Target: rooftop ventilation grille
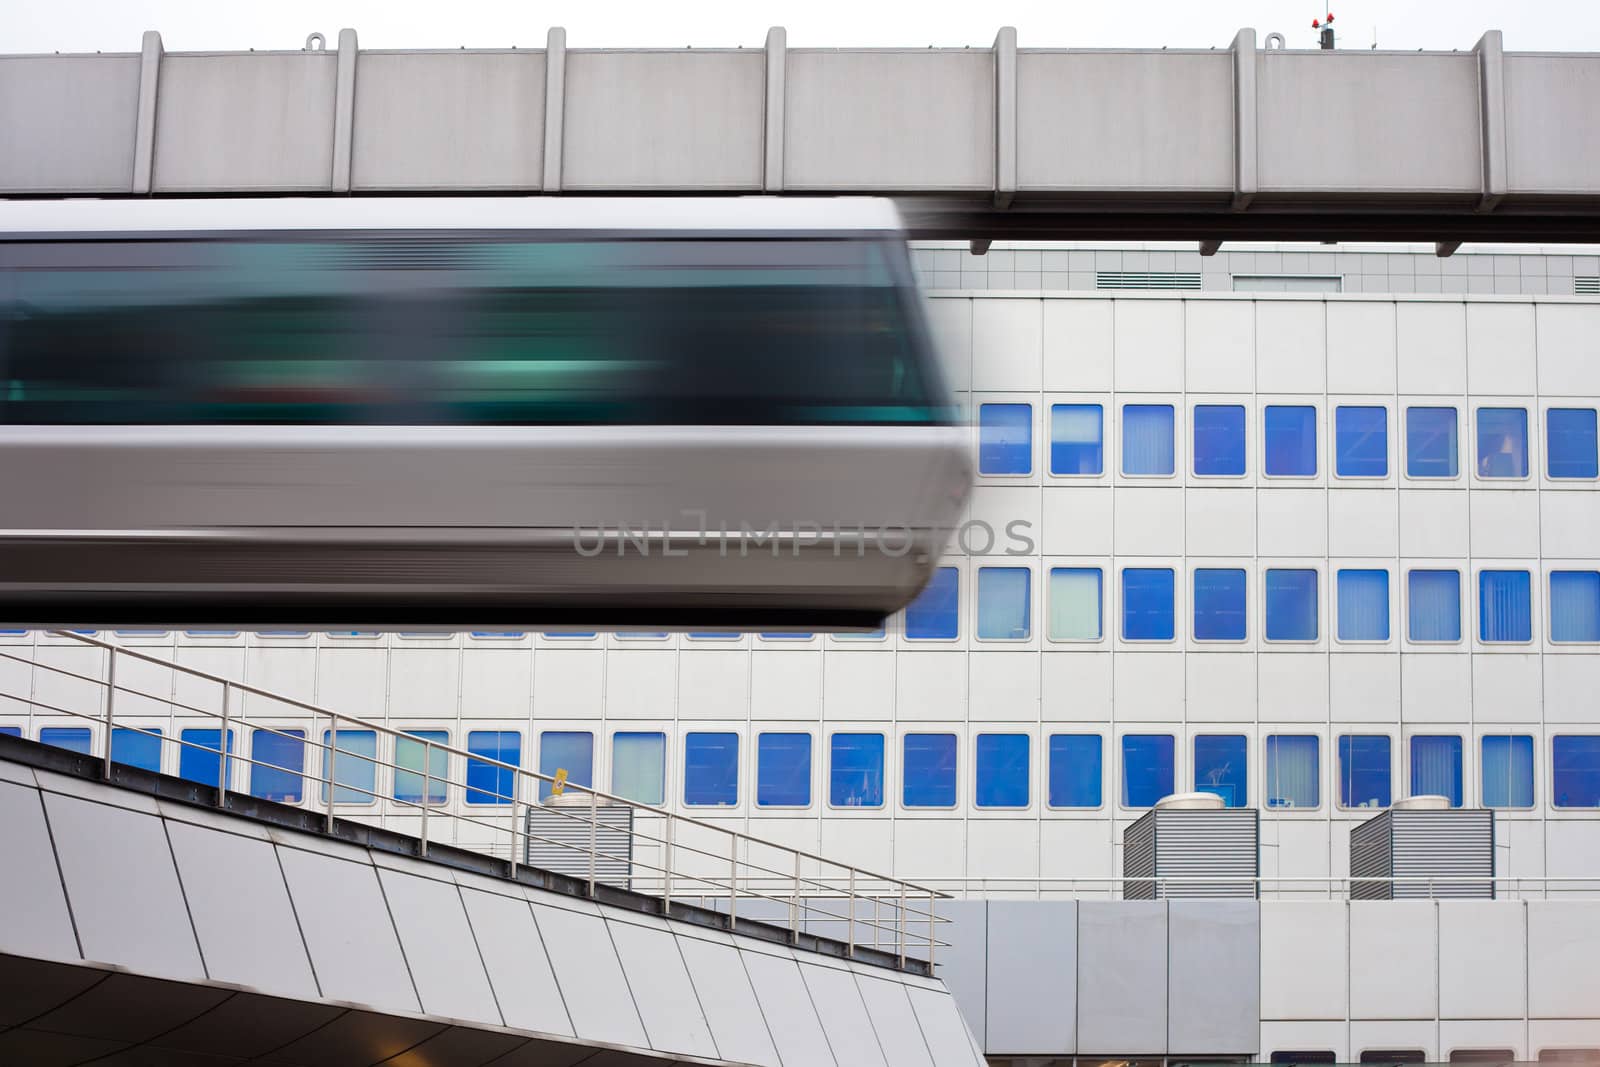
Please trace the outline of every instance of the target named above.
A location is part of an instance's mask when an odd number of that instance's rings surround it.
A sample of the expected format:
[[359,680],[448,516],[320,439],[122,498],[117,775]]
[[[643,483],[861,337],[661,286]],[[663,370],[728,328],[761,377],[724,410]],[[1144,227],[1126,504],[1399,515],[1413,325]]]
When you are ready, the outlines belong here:
[[1574,292],[1579,295],[1600,295],[1600,276],[1579,276],[1574,278]]
[[1201,278],[1198,272],[1178,272],[1098,271],[1096,275],[1096,289],[1105,290],[1201,290]]

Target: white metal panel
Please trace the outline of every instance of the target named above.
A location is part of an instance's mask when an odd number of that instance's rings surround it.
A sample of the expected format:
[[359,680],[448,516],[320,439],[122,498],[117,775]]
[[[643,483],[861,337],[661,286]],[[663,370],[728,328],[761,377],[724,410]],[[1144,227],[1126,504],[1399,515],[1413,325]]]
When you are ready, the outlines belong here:
[[[1478,395],[1531,396],[1538,391],[1539,379],[1535,349],[1535,306],[1530,303],[1467,303],[1466,308],[1468,372],[1468,392]],[[1538,347],[1545,358],[1556,359],[1560,338],[1558,328],[1552,338],[1538,337]]]
[[1353,1019],[1431,1019],[1438,1013],[1438,974],[1437,905],[1429,901],[1359,900],[1350,902],[1350,1009]]
[[677,655],[670,649],[614,649],[605,653],[605,696],[607,717],[621,719],[671,719],[676,711],[677,669]]
[[933,1059],[934,1067],[980,1067],[985,1062],[973,1049],[972,1037],[952,996],[946,993],[919,986],[908,985],[906,990],[921,1031]]
[[1174,485],[1150,487],[1121,487],[1114,493],[1114,512],[1115,549],[1119,556],[1156,556],[1181,554],[1184,546],[1184,494]]
[[[836,1063],[853,1067],[853,1061],[837,1059],[832,1052],[816,1007],[798,965],[793,959],[761,951],[741,950],[743,961],[770,1033],[784,1064],[827,1065]],[[868,1060],[864,1063],[881,1062],[881,1054],[876,1061]]]
[[1175,723],[1182,722],[1185,674],[1182,652],[1175,651],[1123,651],[1113,655],[1114,694],[1119,722]]
[[1253,719],[1257,700],[1257,665],[1255,656],[1247,652],[1191,652],[1186,658],[1185,706],[1188,720],[1192,722],[1236,722]]
[[1261,902],[1261,1011],[1263,1020],[1342,1020],[1346,1018],[1348,979],[1347,952],[1347,905],[1342,902],[1268,901]]
[[608,920],[606,924],[649,1039],[650,1047],[659,1051],[692,1056],[718,1057],[718,1051],[674,935],[668,931],[646,927],[628,921]]
[[1078,904],[1077,1027],[1079,1052],[1091,1054],[1119,1049],[1124,1053],[1165,1054],[1167,1041],[1168,995],[1166,979],[1168,964],[1167,904],[1163,901],[1087,901]]
[[0,63],[0,189],[7,192],[58,191],[125,193],[131,191],[141,63],[138,55],[98,55],[5,57]]
[[1431,302],[1400,302],[1396,310],[1396,347],[1398,366],[1398,390],[1401,394],[1459,396],[1467,391],[1466,322],[1465,305],[1461,303]]
[[780,1061],[748,976],[742,964],[739,950],[732,946],[692,936],[679,936],[676,941],[714,1040],[718,1055],[722,1059],[771,1067],[780,1067]]
[[1443,1019],[1487,1019],[1522,1016],[1526,1010],[1527,994],[1526,968],[1527,954],[1526,907],[1521,901],[1440,901],[1439,906],[1439,1010]]
[[1600,923],[1597,919],[1597,905],[1590,901],[1535,900],[1527,902],[1528,940],[1528,1011],[1530,1016],[1540,1018],[1591,1018],[1600,999],[1600,969],[1593,964],[1600,955]]
[[991,391],[1038,390],[1041,386],[1041,365],[1043,314],[1043,300],[980,300],[973,303],[972,335],[973,355],[973,389]]
[[1240,300],[1218,301],[1191,300],[1184,302],[1186,371],[1184,386],[1189,393],[1253,393],[1256,387],[1255,324],[1254,306],[1251,302]]
[[0,784],[0,855],[7,857],[5,874],[0,875],[0,909],[9,918],[0,928],[0,951],[41,959],[76,960],[80,955],[38,789],[6,781]]
[[[1561,396],[1592,397],[1600,394],[1600,360],[1596,359],[1595,338],[1600,335],[1600,305],[1572,303],[1568,304],[1541,304],[1537,309],[1538,371],[1538,392],[1547,398]],[[1474,391],[1483,391],[1474,383]]]
[[756,650],[751,653],[750,715],[757,718],[815,720],[820,718],[822,690],[822,652],[810,650]]
[[563,908],[534,903],[533,908],[538,928],[559,983],[577,1037],[648,1048],[647,1036],[621,963],[613,946],[606,921],[597,915],[582,914]]
[[1074,300],[1044,300],[1042,326],[1043,366],[1043,387],[1048,390],[1074,392],[1111,390],[1113,386],[1114,343],[1113,302],[1108,300]]
[[1113,494],[1105,486],[1047,485],[1043,489],[1041,504],[1041,525],[1034,535],[1044,554],[1049,556],[1086,555],[1110,555],[1113,544]]
[[1115,388],[1120,392],[1175,392],[1184,388],[1184,302],[1176,299],[1128,299],[1113,302],[1115,330]]
[[1340,302],[1329,302],[1326,309],[1328,390],[1336,393],[1393,395],[1397,384],[1395,306],[1393,302]]
[[1330,488],[1328,492],[1328,554],[1335,556],[1396,556],[1400,537],[1398,494],[1360,489]]
[[1326,346],[1325,303],[1320,301],[1285,301],[1263,300],[1256,302],[1256,391],[1263,393],[1295,394],[1300,393],[1320,394],[1326,391]]
[[570,1036],[574,1032],[542,941],[527,900],[462,886],[461,895],[497,1003],[508,1027]]
[[453,883],[380,868],[379,879],[425,1013],[497,1025],[503,1021],[457,887]]
[[[1049,722],[1107,722],[1111,719],[1113,686],[1112,654],[1105,652],[1091,653],[1062,651],[1046,654],[1042,667],[1041,698],[1041,716]],[[1109,789],[1110,774],[1106,778]]]
[[1186,505],[1185,546],[1190,556],[1233,556],[1254,554],[1256,542],[1256,492],[1248,488],[1202,488],[1190,487],[1182,494]]

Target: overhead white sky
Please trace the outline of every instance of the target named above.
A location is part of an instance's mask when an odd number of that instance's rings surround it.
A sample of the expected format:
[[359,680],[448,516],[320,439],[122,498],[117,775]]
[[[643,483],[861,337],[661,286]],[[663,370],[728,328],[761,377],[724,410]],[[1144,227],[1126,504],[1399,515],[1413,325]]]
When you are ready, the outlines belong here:
[[[59,0],[55,4],[0,0],[0,53],[138,50],[142,30],[158,29],[168,50],[301,48],[307,34],[320,30],[331,40],[340,27],[354,27],[364,48],[541,46],[550,25],[566,27],[569,47],[759,47],[769,26],[786,26],[791,46],[989,46],[999,25],[1015,25],[1022,47],[1225,47],[1241,26],[1285,33],[1290,47],[1315,47],[1311,19],[1327,11],[1320,0],[954,0],[562,0],[537,3],[489,0]],[[1341,47],[1397,49],[1470,49],[1485,29],[1501,29],[1509,51],[1600,51],[1600,2],[1589,0],[1348,0],[1332,4]]]

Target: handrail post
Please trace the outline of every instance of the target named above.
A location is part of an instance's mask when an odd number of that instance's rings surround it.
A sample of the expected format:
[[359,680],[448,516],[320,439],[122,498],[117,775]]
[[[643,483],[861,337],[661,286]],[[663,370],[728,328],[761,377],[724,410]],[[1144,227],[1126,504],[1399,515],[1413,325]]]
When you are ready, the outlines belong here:
[[664,854],[662,866],[663,876],[663,914],[670,917],[670,907],[672,891],[674,832],[676,817],[669,812],[666,816]]
[[510,876],[514,881],[517,875],[518,863],[517,845],[519,804],[518,794],[520,790],[521,774],[514,772],[511,811],[510,869]]
[[790,910],[790,923],[791,943],[799,944],[799,889],[801,877],[801,854],[796,850],[794,868],[794,880],[792,886]]
[[855,867],[849,868],[847,909],[847,957],[853,958],[854,949],[855,905],[856,895],[855,890],[856,872]]
[[590,789],[589,822],[589,860],[588,893],[591,898],[595,895],[597,859],[597,796],[594,791]]
[[114,697],[116,686],[116,648],[110,648],[108,658],[108,676],[105,715],[105,741],[102,768],[102,779],[109,781],[112,775],[112,743],[114,716]]
[[738,848],[738,837],[735,833],[729,832],[730,846],[729,929],[735,932],[737,920],[737,912]]
[[324,774],[326,793],[326,811],[325,832],[331,835],[334,827],[335,773],[335,766],[337,747],[337,716],[330,712],[329,717],[329,725]]
[[219,808],[225,807],[229,781],[229,761],[231,746],[229,742],[231,714],[231,686],[226,681],[223,685],[222,704],[222,722],[220,738],[221,757],[219,763],[217,802]]
[[428,849],[429,812],[431,796],[431,741],[424,738],[424,757],[421,823],[419,846],[419,858],[426,858]]
[[935,913],[936,909],[936,894],[930,888],[928,898],[929,907],[928,926],[928,965],[930,977],[934,976],[936,937]]
[[906,962],[906,883],[900,882],[899,909],[897,925],[898,953],[899,967],[904,970]]

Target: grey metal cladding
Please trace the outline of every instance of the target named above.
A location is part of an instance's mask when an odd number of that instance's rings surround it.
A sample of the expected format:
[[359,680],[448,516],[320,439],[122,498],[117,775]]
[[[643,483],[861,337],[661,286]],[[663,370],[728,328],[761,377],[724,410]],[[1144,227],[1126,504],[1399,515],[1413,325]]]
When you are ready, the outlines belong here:
[[1167,1052],[1173,1055],[1255,1054],[1260,1040],[1260,934],[1259,905],[1254,901],[1212,900],[1177,900],[1168,903],[1168,1007]]
[[361,1004],[382,1010],[416,1012],[421,1008],[374,868],[366,864],[281,845],[277,848],[279,859],[324,998]]
[[678,936],[678,946],[721,1058],[742,1063],[760,1064],[764,1067],[781,1067],[781,1062],[737,948],[731,945],[692,936]]
[[157,106],[153,184],[157,191],[215,190],[328,190],[331,184],[337,56],[332,51],[219,55],[167,55],[162,59]]
[[574,1032],[528,900],[464,887],[460,890],[469,921],[499,1007],[507,1025],[518,1029],[571,1036]]
[[[1257,895],[1254,877],[1259,873],[1258,812],[1254,807],[1214,810],[1151,809],[1125,831],[1124,861],[1126,874],[1151,874],[1171,881],[1125,883],[1125,899],[1238,897],[1254,899]],[[1202,878],[1217,878],[1215,882],[1191,881]]]
[[836,1059],[825,1036],[818,1009],[813,1007],[813,999],[794,959],[761,951],[741,949],[741,956],[769,1030],[785,1067],[824,1067],[829,1064],[850,1067],[855,1065]]
[[[915,1013],[911,1006],[907,988],[899,982],[882,979],[858,972],[855,979],[888,1067],[932,1067],[933,1061]],[[848,1063],[864,1062],[851,1058]]]
[[986,1050],[992,1054],[1070,1055],[1077,1048],[1076,1017],[1070,1007],[1077,1001],[1077,902],[1068,901],[996,901],[988,904],[988,938]]
[[670,931],[648,927],[621,920],[605,920],[649,1041],[649,1048],[676,1054],[717,1058],[717,1050],[674,936]]
[[765,80],[763,51],[686,51],[618,52],[567,50],[562,177],[563,190],[635,190],[692,188],[759,191],[762,187]]
[[169,819],[166,828],[190,914],[210,978],[281,996],[315,998],[320,994],[272,843]]
[[577,1037],[637,1047],[649,1047],[648,1040],[625,975],[612,944],[605,921],[598,916],[540,904],[532,904],[535,920],[552,964]]
[[456,884],[388,869],[378,869],[378,876],[424,1012],[436,1016],[500,1025],[502,1020]]
[[435,189],[538,190],[542,184],[546,55],[542,51],[505,52],[364,52],[358,59],[352,144],[352,186],[356,189],[431,190]]
[[1579,192],[1592,195],[1600,168],[1600,114],[1591,102],[1600,97],[1600,56],[1506,54],[1503,59],[1508,191],[1547,194]]
[[0,782],[0,854],[7,858],[0,876],[0,910],[7,918],[0,925],[0,952],[28,957],[55,960],[77,960],[80,956],[38,789],[8,782]]
[[854,976],[848,969],[802,961],[800,971],[823,1029],[838,1062],[855,1067],[884,1067],[883,1050],[878,1043],[878,1036]]
[[90,56],[33,56],[0,58],[0,191],[21,193],[34,191],[125,192],[131,190],[140,69],[138,55]]
[[907,986],[906,991],[935,1067],[982,1067],[982,1060],[974,1054],[972,1037],[952,997],[947,993],[915,986]]
[[44,793],[44,803],[66,891],[85,959],[121,965],[146,976],[203,981],[206,976],[160,817],[53,793]]
[[1078,903],[1078,953],[1077,976],[1078,1050],[1083,1053],[1161,1054],[1165,1052],[1167,1001],[1167,903],[1160,901],[1083,901]]
[[951,992],[980,1045],[984,1043],[986,1023],[986,963],[988,943],[988,902],[983,900],[961,901],[940,901],[936,909],[939,917],[950,921],[937,926],[936,939],[950,943],[936,950],[936,974]]

